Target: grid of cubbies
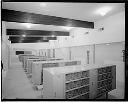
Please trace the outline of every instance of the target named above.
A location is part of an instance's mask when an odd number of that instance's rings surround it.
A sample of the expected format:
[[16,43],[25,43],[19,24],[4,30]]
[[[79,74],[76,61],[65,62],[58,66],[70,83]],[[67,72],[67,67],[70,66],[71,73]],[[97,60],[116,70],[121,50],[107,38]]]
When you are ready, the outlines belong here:
[[90,82],[89,74],[89,70],[85,71],[83,71],[72,73],[70,73],[65,75],[66,79],[65,88],[65,98],[68,99],[89,99],[89,80]]
[[97,86],[98,87],[97,90],[97,96],[101,96],[100,95],[105,93],[111,90],[112,90],[112,66],[108,66],[106,67],[105,67],[97,69],[98,73],[98,77]]

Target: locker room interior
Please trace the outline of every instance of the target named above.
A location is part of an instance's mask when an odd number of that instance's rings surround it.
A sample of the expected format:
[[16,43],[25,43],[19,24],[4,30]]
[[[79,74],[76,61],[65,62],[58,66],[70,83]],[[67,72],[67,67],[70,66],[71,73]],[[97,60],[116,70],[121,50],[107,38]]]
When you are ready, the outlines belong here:
[[[126,99],[125,74],[125,3],[64,3],[40,2],[36,3],[28,2],[30,3],[16,2],[2,2],[2,34],[1,49],[2,81],[2,98],[5,99],[59,99],[71,99],[69,98],[78,99]],[[103,72],[101,73],[107,77],[109,72],[107,72],[110,67],[111,69],[111,85],[109,85],[109,79],[103,79],[101,83],[99,80],[99,69],[104,70],[108,73]],[[88,73],[87,76],[84,76],[83,72]],[[83,84],[81,85],[75,84],[74,83],[79,83]],[[102,87],[98,88],[100,83]],[[101,9],[103,9],[99,12],[96,12]],[[105,11],[101,11],[105,8]],[[70,77],[66,77],[70,74]],[[81,82],[85,82],[84,84]],[[79,74],[81,77],[80,79]]]

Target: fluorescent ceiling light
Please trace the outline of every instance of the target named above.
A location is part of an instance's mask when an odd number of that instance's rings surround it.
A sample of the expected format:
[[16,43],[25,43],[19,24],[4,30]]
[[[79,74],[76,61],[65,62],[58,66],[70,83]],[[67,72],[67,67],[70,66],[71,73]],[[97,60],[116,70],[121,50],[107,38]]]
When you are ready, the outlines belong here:
[[63,26],[62,28],[68,31],[72,29],[74,27],[70,27],[64,26],[66,27]]
[[26,37],[26,35],[22,35],[22,37]]
[[55,37],[55,35],[51,35],[51,37]]
[[31,28],[32,26],[32,24],[30,23],[22,23],[22,25],[28,28]]
[[96,13],[101,15],[102,16],[106,15],[112,8],[108,6],[100,8],[96,11]]
[[48,5],[45,3],[40,3],[40,6],[45,7]]

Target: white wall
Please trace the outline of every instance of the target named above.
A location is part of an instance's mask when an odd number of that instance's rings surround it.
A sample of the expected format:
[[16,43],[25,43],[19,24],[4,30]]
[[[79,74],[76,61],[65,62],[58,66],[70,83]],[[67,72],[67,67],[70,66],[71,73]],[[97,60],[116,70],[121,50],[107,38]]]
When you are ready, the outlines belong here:
[[10,50],[10,44],[8,40],[7,41],[8,37],[6,35],[6,27],[4,22],[2,20],[2,32],[1,36],[2,34],[1,45],[1,59],[3,64],[2,75],[2,83],[3,83],[6,76],[6,74],[10,65],[10,53],[9,48]]
[[[80,46],[76,47],[71,47],[71,59],[74,60],[78,60],[76,59],[80,60],[79,59],[81,60],[81,64],[84,65],[89,64],[93,64],[93,46]],[[87,56],[87,55],[87,51],[89,51],[89,60]]]
[[[94,22],[95,29],[91,30],[93,29],[83,29],[79,28],[72,30],[70,34],[73,35],[74,35],[74,37],[73,41],[71,40],[72,41],[74,45],[83,45],[98,44],[102,43],[117,42],[125,41],[125,12],[121,12],[116,14],[101,20],[96,22]],[[104,30],[102,31],[97,30],[102,27],[104,27]],[[87,31],[89,31],[89,34],[83,34]]]
[[61,58],[59,59],[69,60],[69,48],[57,48],[59,49],[55,49],[55,58]]
[[2,51],[1,55],[2,53],[1,57],[2,55],[1,59],[2,57],[3,67],[4,70],[8,70],[9,64],[9,50],[10,44],[8,40],[8,36],[6,36],[6,27],[4,22],[2,20],[2,39],[0,40],[2,40],[1,44],[2,42],[1,47],[2,45],[2,50],[0,51]]
[[109,45],[103,44],[97,45],[95,45],[95,62],[98,63],[103,64],[105,60],[108,60],[119,61],[123,62],[123,56],[122,58],[123,55],[122,50],[126,49],[125,48],[124,42],[120,42],[116,43],[112,43]]
[[99,64],[112,64],[116,65],[116,89],[110,92],[109,91],[110,98],[123,99],[124,99],[124,94],[125,78],[125,69],[124,71],[125,67],[124,69],[123,55],[122,50],[126,49],[125,48],[124,42],[119,42],[117,43],[113,43],[109,45],[104,44],[96,45],[95,48],[95,62]]
[[125,12],[122,12],[118,13],[102,20],[95,22],[95,27],[96,29],[102,27],[104,27],[104,30],[101,32],[96,33],[95,35],[95,39],[98,40],[95,42],[99,43],[114,42],[118,42],[125,41]]

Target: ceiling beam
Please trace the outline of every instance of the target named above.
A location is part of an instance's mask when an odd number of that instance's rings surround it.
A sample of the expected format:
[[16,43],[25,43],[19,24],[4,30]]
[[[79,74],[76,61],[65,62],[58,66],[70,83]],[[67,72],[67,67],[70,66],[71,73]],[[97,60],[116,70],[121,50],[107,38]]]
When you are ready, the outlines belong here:
[[37,43],[42,42],[40,43],[45,42],[49,42],[49,40],[12,40],[11,43]]
[[27,30],[13,29],[7,29],[7,35],[19,35],[23,36],[21,35],[31,36],[29,35],[33,36],[33,35],[38,37],[39,36],[54,36],[52,35],[57,36],[69,36],[69,32],[55,31],[51,31],[37,30]]
[[16,36],[11,37],[13,36],[9,36],[9,40],[11,41],[24,39],[25,40],[57,40],[57,37],[28,37]]
[[92,22],[77,20],[71,19],[59,17],[46,15],[38,14],[24,12],[12,10],[4,9],[2,9],[2,21],[14,22],[25,23],[41,24],[48,25],[64,26],[77,27],[90,28],[94,28],[94,22]]

